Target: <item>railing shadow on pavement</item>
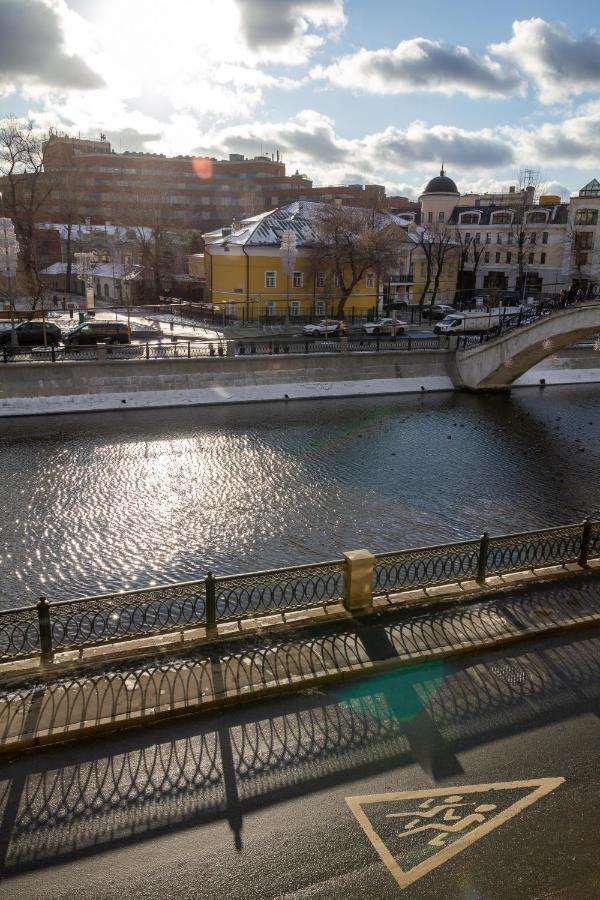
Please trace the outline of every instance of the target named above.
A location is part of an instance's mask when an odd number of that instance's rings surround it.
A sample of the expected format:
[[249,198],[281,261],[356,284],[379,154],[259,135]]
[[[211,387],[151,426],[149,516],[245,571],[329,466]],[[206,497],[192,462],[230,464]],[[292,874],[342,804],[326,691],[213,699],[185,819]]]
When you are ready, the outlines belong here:
[[[325,689],[309,689],[295,695],[200,718],[183,719],[21,756],[0,769],[0,871],[5,877],[216,821],[228,821],[237,850],[243,850],[243,818],[246,813],[361,777],[417,763],[434,782],[462,772],[457,756],[460,751],[597,708],[600,697],[600,637],[583,635],[548,638],[536,653],[526,644],[512,650],[509,660],[503,653],[470,655],[453,661],[423,660],[382,675]],[[523,599],[508,596],[480,612],[448,609],[443,624],[424,613],[363,629],[334,645],[334,633],[304,639],[304,660],[319,670],[330,653],[339,665],[360,658],[359,642],[370,659],[386,658],[401,645],[418,651],[433,641],[463,639],[470,622],[491,635],[498,633],[498,619],[525,618]],[[52,691],[34,689],[28,715],[35,717],[45,714],[36,703],[69,704],[84,718],[139,689],[150,703],[167,694],[176,702],[180,690],[202,690],[216,664],[226,684],[235,670],[230,660],[195,653],[175,662],[151,661],[113,671],[89,694],[84,675],[56,682]],[[256,637],[254,649],[244,647],[237,685],[242,690],[253,670],[261,676],[290,677],[299,659],[288,636],[281,643]],[[588,584],[534,591],[530,617],[550,614],[547,596],[552,591],[559,607],[585,609],[595,600],[594,588]]]

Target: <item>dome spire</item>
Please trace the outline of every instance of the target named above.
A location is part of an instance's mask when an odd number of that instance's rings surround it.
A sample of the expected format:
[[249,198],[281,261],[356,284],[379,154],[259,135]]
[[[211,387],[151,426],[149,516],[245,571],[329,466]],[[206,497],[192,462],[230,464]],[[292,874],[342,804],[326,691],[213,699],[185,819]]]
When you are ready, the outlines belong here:
[[442,163],[440,172],[440,176],[443,177],[445,176],[444,162],[442,159]]

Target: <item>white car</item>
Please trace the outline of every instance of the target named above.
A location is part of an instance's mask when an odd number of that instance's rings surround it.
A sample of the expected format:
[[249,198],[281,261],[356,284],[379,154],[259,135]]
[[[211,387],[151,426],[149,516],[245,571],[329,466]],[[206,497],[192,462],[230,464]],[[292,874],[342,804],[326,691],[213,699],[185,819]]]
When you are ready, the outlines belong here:
[[395,324],[396,334],[399,335],[404,334],[407,327],[407,323],[399,319],[386,318],[382,318],[373,322],[367,323],[363,326],[363,332],[368,335],[389,334],[393,334]]
[[345,323],[339,320],[328,319],[326,320],[322,320],[316,324],[308,324],[304,325],[302,330],[304,335],[310,335],[314,336],[326,334],[333,334],[337,335],[345,333]]

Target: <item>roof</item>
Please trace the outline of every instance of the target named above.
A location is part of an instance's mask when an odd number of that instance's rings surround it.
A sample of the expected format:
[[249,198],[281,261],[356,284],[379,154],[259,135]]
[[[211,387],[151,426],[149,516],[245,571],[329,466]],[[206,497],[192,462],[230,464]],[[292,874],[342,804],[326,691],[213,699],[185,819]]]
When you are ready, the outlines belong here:
[[[317,215],[321,210],[331,208],[330,204],[311,201],[296,201],[283,207],[242,220],[239,226],[231,229],[220,229],[203,235],[206,245],[211,246],[238,245],[243,246],[280,246],[285,232],[291,231],[295,237],[297,246],[305,246],[314,243],[318,237],[316,223]],[[409,222],[396,215],[386,212],[377,212],[382,225],[390,223],[406,226]],[[360,209],[345,204],[345,209]]]
[[143,274],[143,267],[136,265],[128,265],[112,263],[99,263],[92,269],[91,273],[93,277],[100,277],[109,278],[117,280],[128,281],[136,279]]
[[[522,212],[522,206],[517,202],[513,207],[509,204],[478,206],[455,206],[448,220],[448,225],[456,225],[460,223],[460,217],[466,213],[479,213],[479,222],[475,224],[479,227],[493,225],[491,218],[495,212]],[[561,203],[544,207],[528,206],[526,211],[548,211],[548,216],[547,224],[566,224],[568,215],[569,203]]]
[[436,193],[448,193],[459,194],[456,184],[451,178],[447,177],[443,167],[440,171],[440,175],[433,178],[429,181],[423,193],[425,194]]
[[[115,225],[94,225],[72,224],[71,229],[71,240],[79,241],[94,237],[98,238],[104,236],[122,242],[136,241],[139,233],[146,238],[151,237],[151,229],[138,226],[127,227]],[[35,228],[57,231],[62,239],[66,240],[68,236],[68,225],[63,223],[38,223]]]

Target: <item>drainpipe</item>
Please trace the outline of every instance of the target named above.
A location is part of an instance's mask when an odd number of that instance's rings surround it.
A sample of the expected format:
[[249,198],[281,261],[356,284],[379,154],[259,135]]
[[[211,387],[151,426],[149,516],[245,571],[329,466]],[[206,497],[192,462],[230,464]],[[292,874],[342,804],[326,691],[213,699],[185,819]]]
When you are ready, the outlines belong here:
[[249,294],[249,257],[246,251],[244,246],[242,244],[242,250],[246,258],[246,317],[247,323],[249,320],[250,297]]

